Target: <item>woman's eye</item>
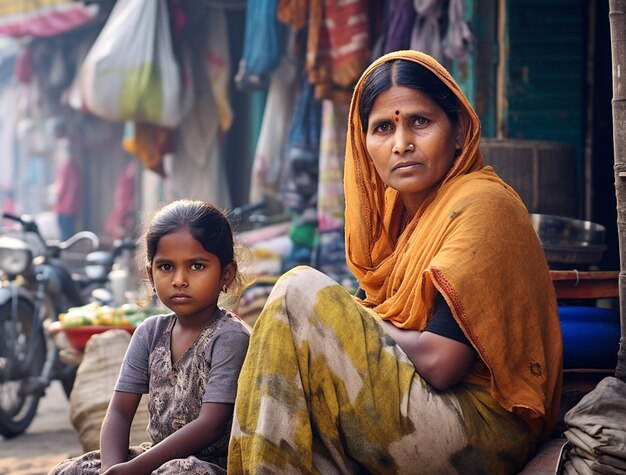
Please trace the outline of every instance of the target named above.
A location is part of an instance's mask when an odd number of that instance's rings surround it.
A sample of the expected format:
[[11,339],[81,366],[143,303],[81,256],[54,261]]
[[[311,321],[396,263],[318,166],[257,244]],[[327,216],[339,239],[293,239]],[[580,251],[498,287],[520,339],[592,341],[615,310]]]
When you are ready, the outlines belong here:
[[413,124],[418,127],[422,127],[428,124],[429,120],[423,117],[415,117],[413,120]]
[[191,265],[191,269],[194,270],[202,270],[206,267],[202,264],[198,263],[195,263]]
[[384,123],[377,124],[374,130],[377,133],[383,133],[387,132],[391,130],[391,124],[388,122],[382,122]]

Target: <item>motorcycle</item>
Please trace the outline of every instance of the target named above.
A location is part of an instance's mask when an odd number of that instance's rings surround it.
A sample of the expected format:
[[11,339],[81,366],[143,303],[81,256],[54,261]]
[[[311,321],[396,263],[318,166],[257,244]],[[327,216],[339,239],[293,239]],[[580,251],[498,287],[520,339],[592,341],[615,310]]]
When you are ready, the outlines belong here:
[[59,357],[59,351],[47,329],[47,324],[58,319],[58,315],[73,307],[87,304],[79,286],[63,261],[63,255],[85,254],[99,246],[97,235],[88,231],[82,231],[63,242],[45,240],[33,218],[27,215],[19,216],[5,212],[0,215],[0,220],[13,221],[21,232],[18,237],[11,232],[0,234],[0,434],[6,438],[12,438],[26,431],[36,414],[39,401],[53,380],[59,380],[68,398],[72,388],[77,366],[64,364]]
[[130,289],[128,261],[125,265],[121,261],[127,261],[134,253],[136,249],[136,242],[133,238],[115,239],[110,250],[97,250],[86,255],[85,275],[76,279],[80,282],[83,294],[88,301],[94,301],[103,305],[114,306],[119,306],[127,302],[126,292]]

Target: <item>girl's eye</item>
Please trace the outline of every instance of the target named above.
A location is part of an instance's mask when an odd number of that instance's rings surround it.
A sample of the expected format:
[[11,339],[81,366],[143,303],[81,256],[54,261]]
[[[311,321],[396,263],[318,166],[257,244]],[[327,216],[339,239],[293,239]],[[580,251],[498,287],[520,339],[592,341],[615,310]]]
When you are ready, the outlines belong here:
[[171,264],[160,264],[158,268],[163,271],[168,271],[172,269],[172,268]]
[[194,270],[199,271],[197,270],[202,270],[205,268],[205,264],[195,263],[191,265],[191,269]]
[[413,119],[413,122],[414,126],[421,127],[422,127],[428,124],[428,119],[421,117],[418,116]]

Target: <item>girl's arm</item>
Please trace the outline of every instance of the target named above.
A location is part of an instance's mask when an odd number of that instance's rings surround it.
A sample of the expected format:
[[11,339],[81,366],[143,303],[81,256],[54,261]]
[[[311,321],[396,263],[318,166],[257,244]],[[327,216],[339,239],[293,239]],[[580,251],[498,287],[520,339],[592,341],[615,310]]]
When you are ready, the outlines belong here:
[[114,391],[113,396],[110,402],[104,419],[102,425],[100,437],[101,462],[101,471],[103,472],[110,467],[121,462],[126,462],[128,458],[129,440],[131,424],[141,399],[141,394]]
[[398,345],[406,354],[415,367],[418,374],[431,385],[439,390],[444,390],[459,382],[466,376],[475,360],[475,351],[467,345],[454,340],[434,333],[400,329],[387,321],[381,321],[384,330],[395,340]]
[[218,403],[203,403],[198,418],[178,430],[150,449],[130,461],[111,468],[105,475],[120,474],[125,473],[131,475],[148,474],[170,460],[177,458],[184,458],[194,454],[217,441],[228,428],[227,426],[233,413],[234,404]]

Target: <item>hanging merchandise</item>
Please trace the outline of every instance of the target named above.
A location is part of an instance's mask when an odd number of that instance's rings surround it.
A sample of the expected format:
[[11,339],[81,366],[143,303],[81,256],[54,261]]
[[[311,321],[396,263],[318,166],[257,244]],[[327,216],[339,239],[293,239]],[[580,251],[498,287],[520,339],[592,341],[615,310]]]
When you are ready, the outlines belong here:
[[209,8],[202,34],[205,38],[196,56],[202,58],[197,67],[195,81],[197,85],[195,104],[190,113],[184,118],[176,132],[177,154],[179,149],[183,149],[186,155],[200,166],[204,164],[209,156],[213,147],[220,146],[218,139],[220,132],[225,132],[231,127],[233,115],[229,99],[228,83],[230,76],[229,48],[226,16],[222,8]]
[[235,80],[238,87],[243,90],[266,87],[267,75],[277,67],[283,51],[284,26],[276,19],[277,0],[256,0],[248,3],[246,11],[246,19],[243,54]]
[[280,192],[282,200],[286,207],[294,212],[301,213],[308,208],[315,207],[315,202],[317,191],[319,164],[319,153],[321,122],[321,105],[315,98],[313,85],[308,82],[306,75],[302,75],[299,81],[299,86],[286,144],[286,157],[280,180]]
[[393,51],[408,49],[410,44],[411,37],[411,33],[416,16],[416,12],[413,4],[413,0],[396,0],[389,3],[389,22],[387,26],[386,36],[383,50],[383,54]]
[[348,2],[341,0],[311,0],[307,44],[307,72],[310,82],[315,85],[315,95],[318,100],[325,98],[349,104],[352,94],[352,89],[358,78],[370,62],[370,42],[367,1],[363,0],[355,0]]
[[443,15],[446,0],[414,0],[413,4],[417,14],[411,35],[410,48],[416,50],[426,52],[441,62],[444,61],[443,56],[440,26],[440,22]]
[[229,131],[233,118],[233,114],[229,98],[229,84],[231,77],[230,53],[226,15],[223,8],[209,7],[208,22],[203,54],[203,61],[204,71],[217,106],[221,132]]
[[322,119],[320,141],[318,196],[317,202],[319,231],[323,232],[343,228],[345,203],[343,184],[343,166],[345,154],[345,138],[347,133],[348,115],[348,105],[334,103],[329,100],[324,100],[322,104]]
[[177,151],[175,155],[167,155],[165,159],[165,167],[168,178],[165,183],[165,201],[172,201],[178,199],[191,197],[210,202],[221,209],[230,209],[232,206],[228,179],[221,155],[220,147],[212,147],[205,162],[201,166],[189,157],[184,150]]
[[317,204],[318,239],[315,244],[312,261],[314,267],[332,277],[342,283],[350,273],[345,258],[344,219],[345,201],[343,185],[343,166],[344,162],[348,119],[348,105],[335,103],[329,100],[324,100],[322,104],[322,118],[320,142],[319,173]]
[[181,70],[173,53],[168,10],[166,0],[118,0],[102,30],[90,50],[79,72],[79,84],[84,106],[88,111],[107,120],[116,121],[129,120],[174,128],[178,126],[192,102],[189,97],[194,89],[185,86],[181,77]]
[[443,40],[443,49],[446,56],[452,59],[464,62],[467,58],[469,51],[469,44],[476,40],[465,20],[464,11],[464,0],[450,0],[448,15],[448,28],[445,36]]
[[145,167],[164,177],[165,177],[165,170],[162,162],[164,156],[172,151],[172,133],[169,129],[156,125],[143,123],[127,122],[125,125],[124,135],[122,143],[123,149],[139,158],[143,161]]
[[293,57],[284,57],[276,70],[272,73],[261,126],[254,157],[249,198],[250,203],[260,202],[268,197],[278,200],[279,179],[285,154],[285,143],[288,131],[286,127],[277,127],[276,124],[287,124],[290,119],[296,94],[296,88],[297,65]]
[[197,63],[195,82],[198,86],[195,104],[190,114],[187,115],[175,133],[176,149],[167,158],[168,180],[166,184],[166,198],[171,200],[193,196],[197,199],[204,199],[223,208],[230,207],[230,193],[219,135],[229,129],[232,122],[232,112],[228,97],[228,82],[230,74],[227,21],[223,9],[210,7],[202,31],[198,33],[203,39],[197,42],[198,48],[196,56],[203,59]]

